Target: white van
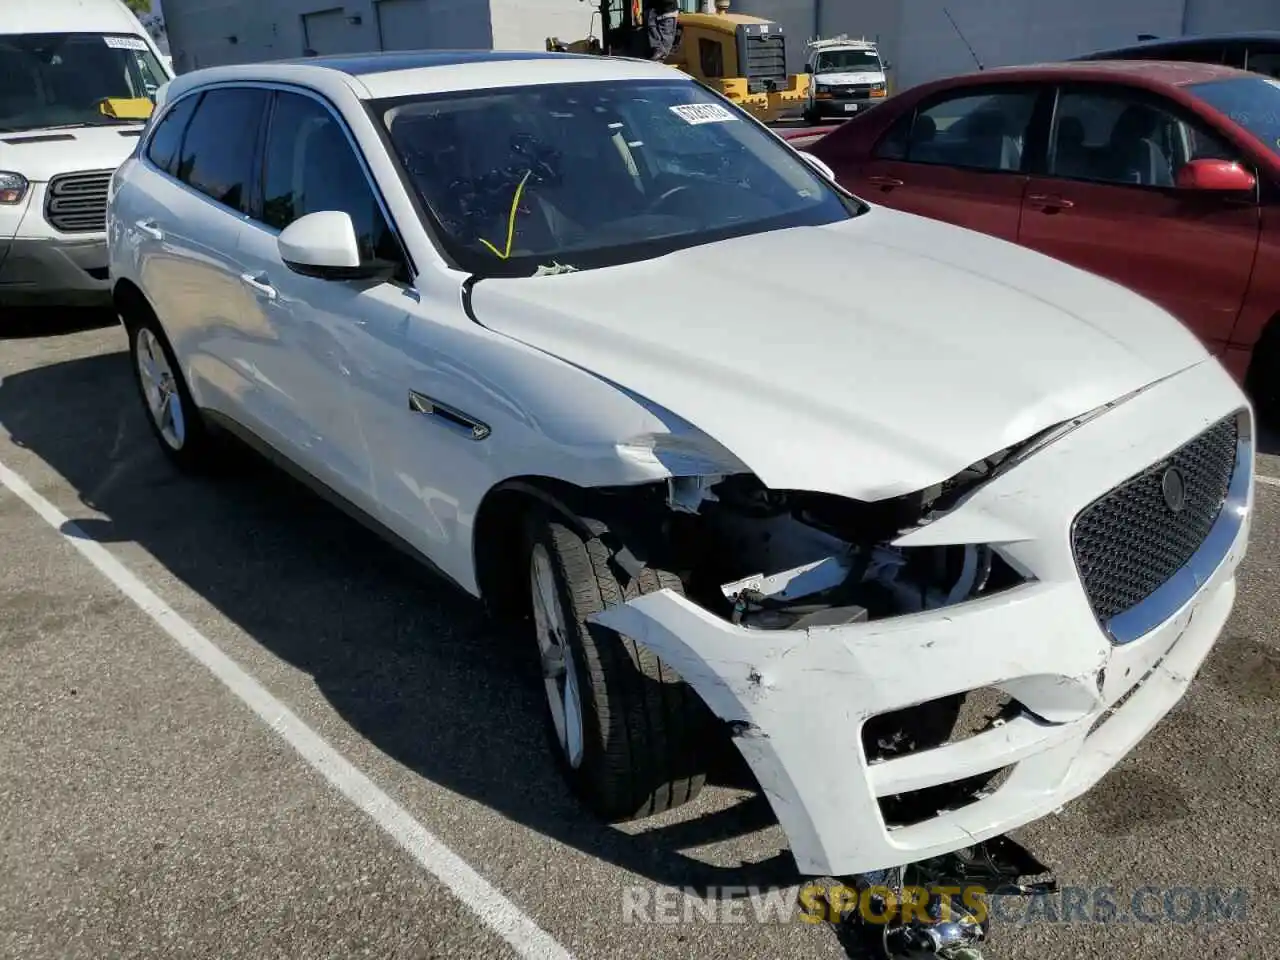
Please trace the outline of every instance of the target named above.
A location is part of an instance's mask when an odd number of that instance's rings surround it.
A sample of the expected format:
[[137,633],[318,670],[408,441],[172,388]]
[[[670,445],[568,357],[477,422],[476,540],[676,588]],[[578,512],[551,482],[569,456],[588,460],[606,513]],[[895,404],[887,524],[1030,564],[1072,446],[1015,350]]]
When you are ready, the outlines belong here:
[[804,109],[804,119],[814,122],[826,117],[847,117],[882,102],[887,95],[886,67],[881,58],[876,44],[865,39],[853,40],[842,36],[823,40],[813,40],[808,43],[808,57],[805,70],[811,77],[807,102]]
[[115,169],[131,154],[153,105],[155,91],[173,76],[148,32],[121,0],[25,0],[5,3],[0,20],[0,308],[17,304],[109,304],[105,223],[108,186]]

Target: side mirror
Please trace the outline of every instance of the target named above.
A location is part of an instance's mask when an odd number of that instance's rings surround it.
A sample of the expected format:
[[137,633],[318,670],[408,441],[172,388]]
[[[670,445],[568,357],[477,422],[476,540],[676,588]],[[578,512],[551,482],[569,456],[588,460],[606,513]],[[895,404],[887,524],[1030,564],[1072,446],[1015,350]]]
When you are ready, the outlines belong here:
[[815,170],[824,177],[832,182],[836,182],[836,176],[833,170],[823,161],[816,156],[806,151],[798,151],[803,159]]
[[1177,171],[1176,184],[1179,189],[1202,191],[1245,192],[1254,190],[1256,186],[1256,177],[1237,163],[1220,159],[1197,159],[1188,162]]
[[362,260],[353,222],[348,214],[342,211],[321,211],[303,216],[286,227],[278,237],[277,244],[281,259],[289,269],[304,276],[329,280],[368,279],[381,273],[381,264],[368,264]]
[[813,74],[814,70],[813,65],[807,63],[804,67],[804,72],[807,74]]

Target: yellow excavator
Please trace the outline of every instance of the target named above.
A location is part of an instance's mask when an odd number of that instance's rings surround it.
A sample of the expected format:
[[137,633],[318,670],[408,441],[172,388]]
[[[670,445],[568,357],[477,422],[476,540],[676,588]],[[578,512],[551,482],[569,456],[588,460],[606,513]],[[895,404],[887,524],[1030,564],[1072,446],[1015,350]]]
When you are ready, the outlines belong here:
[[[783,31],[777,23],[761,18],[729,12],[730,0],[682,0],[675,45],[665,62],[686,72],[765,122],[772,122],[785,113],[801,110],[807,101],[810,78],[806,73],[788,75]],[[598,10],[592,12],[588,38],[569,43],[553,36],[546,41],[547,51],[650,58],[641,0],[598,0]],[[593,33],[598,14],[600,37]]]

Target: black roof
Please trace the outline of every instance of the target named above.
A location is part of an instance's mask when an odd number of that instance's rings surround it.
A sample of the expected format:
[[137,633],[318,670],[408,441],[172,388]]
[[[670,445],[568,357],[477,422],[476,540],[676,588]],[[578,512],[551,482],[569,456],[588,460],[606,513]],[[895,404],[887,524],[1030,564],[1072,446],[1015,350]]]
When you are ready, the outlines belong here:
[[1092,53],[1075,59],[1104,59],[1118,53],[1182,47],[1207,43],[1232,42],[1261,42],[1280,43],[1280,30],[1260,30],[1256,31],[1240,31],[1223,33],[1188,35],[1176,37],[1156,38]]
[[600,59],[592,55],[537,51],[457,50],[420,50],[414,51],[374,52],[302,57],[275,61],[284,64],[303,64],[329,68],[354,76],[379,73],[482,62],[502,62],[559,59]]

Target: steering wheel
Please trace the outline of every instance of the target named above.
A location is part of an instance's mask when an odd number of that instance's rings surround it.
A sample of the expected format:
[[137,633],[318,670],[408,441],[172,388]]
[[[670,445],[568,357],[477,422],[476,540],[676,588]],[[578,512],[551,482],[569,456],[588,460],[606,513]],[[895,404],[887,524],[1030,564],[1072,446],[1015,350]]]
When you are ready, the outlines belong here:
[[682,184],[673,187],[665,191],[646,207],[646,213],[651,213],[659,211],[671,198],[691,188],[686,184]]

